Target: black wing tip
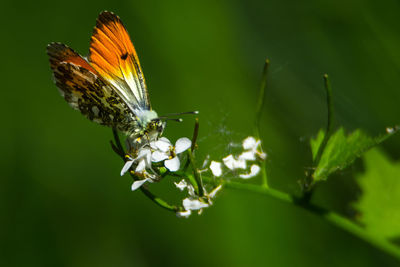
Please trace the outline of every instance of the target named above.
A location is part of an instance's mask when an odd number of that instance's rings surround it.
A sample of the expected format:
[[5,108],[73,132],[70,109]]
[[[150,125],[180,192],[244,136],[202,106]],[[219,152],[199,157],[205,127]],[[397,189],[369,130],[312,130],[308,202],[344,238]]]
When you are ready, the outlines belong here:
[[110,11],[105,10],[100,13],[97,19],[97,21],[96,26],[98,27],[104,24],[106,24],[106,25],[111,22],[115,22],[122,23],[120,18],[119,17],[119,16],[114,13]]
[[[124,26],[121,20],[118,15],[117,15],[111,11],[103,10],[98,16],[97,21],[96,19],[96,24],[93,30],[92,35],[90,39],[90,44],[92,44],[94,35],[97,34],[98,29],[101,29],[105,24],[106,26],[109,25],[111,23],[116,23],[120,24]],[[89,51],[89,58],[90,56],[90,49]]]

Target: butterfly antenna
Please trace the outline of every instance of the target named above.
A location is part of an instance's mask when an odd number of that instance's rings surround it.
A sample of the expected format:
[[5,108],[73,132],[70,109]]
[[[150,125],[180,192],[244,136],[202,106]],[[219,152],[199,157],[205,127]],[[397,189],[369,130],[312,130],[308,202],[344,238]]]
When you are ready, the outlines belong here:
[[187,114],[191,114],[195,115],[199,114],[199,111],[189,111],[189,112],[173,113],[167,114],[163,116],[157,117],[160,119],[170,119],[170,117],[183,115]]
[[[167,121],[168,120],[179,122],[182,122],[184,120],[181,118],[165,118],[163,119]],[[158,117],[161,118],[163,117]]]
[[174,113],[167,114],[165,115],[166,117],[175,116],[183,115],[188,114],[192,114],[196,115],[199,114],[199,111],[187,111],[189,112]]

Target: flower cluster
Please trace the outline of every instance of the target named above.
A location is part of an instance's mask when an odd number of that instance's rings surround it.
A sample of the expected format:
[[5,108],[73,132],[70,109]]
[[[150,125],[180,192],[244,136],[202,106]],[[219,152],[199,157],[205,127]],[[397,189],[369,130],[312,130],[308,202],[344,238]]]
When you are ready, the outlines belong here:
[[192,211],[198,211],[198,214],[201,214],[203,209],[208,207],[213,204],[212,200],[215,198],[216,194],[222,188],[222,184],[216,187],[209,193],[203,188],[204,193],[204,197],[199,197],[195,192],[193,185],[187,183],[183,178],[179,183],[175,183],[176,187],[182,191],[187,190],[188,194],[187,198],[183,199],[182,204],[184,211],[178,211],[176,216],[187,218],[191,215]]
[[[230,171],[237,171],[235,170],[244,171],[249,171],[238,174],[240,178],[247,179],[255,176],[259,173],[261,169],[259,165],[257,165],[257,160],[265,160],[267,156],[265,152],[263,152],[261,145],[261,140],[257,140],[256,138],[250,136],[242,141],[243,152],[237,156],[230,154],[222,159],[223,163],[216,161],[211,161],[209,168],[214,176],[218,177],[222,176],[223,172],[223,165]],[[248,168],[249,164],[250,161],[250,168]]]
[[[218,185],[210,188],[210,184],[203,187],[201,180],[201,174],[206,171],[211,171],[214,177],[220,177],[225,173],[231,172],[241,178],[246,179],[256,176],[260,172],[261,168],[259,164],[261,160],[265,160],[267,155],[262,149],[261,145],[261,141],[253,137],[247,137],[242,143],[243,151],[237,155],[229,154],[220,161],[212,161],[209,164],[209,155],[204,163],[200,171],[192,164],[195,177],[180,173],[181,181],[175,184],[178,189],[182,191],[186,191],[187,195],[183,198],[181,206],[177,209],[176,216],[187,218],[195,211],[199,214],[206,208],[212,205],[217,192],[222,189],[223,181]],[[174,146],[165,136],[158,139],[142,145],[135,149],[131,149],[130,154],[126,156],[127,160],[121,171],[121,176],[130,171],[137,179],[133,183],[131,188],[133,192],[147,182],[152,183],[160,180],[165,171],[174,172],[178,171],[182,165],[178,156],[192,146],[192,141],[185,137],[178,139]],[[188,157],[192,161],[193,157]],[[207,190],[211,191],[208,194]]]
[[161,137],[161,138],[141,147],[136,151],[134,151],[135,157],[129,156],[121,171],[121,176],[131,169],[134,172],[135,176],[143,178],[134,182],[131,187],[132,191],[136,190],[146,182],[153,182],[159,178],[159,176],[157,172],[153,170],[152,163],[156,163],[163,162],[166,169],[172,172],[176,172],[180,167],[180,161],[178,155],[185,151],[191,147],[191,140],[185,137],[180,138],[176,141],[175,146],[165,137]]

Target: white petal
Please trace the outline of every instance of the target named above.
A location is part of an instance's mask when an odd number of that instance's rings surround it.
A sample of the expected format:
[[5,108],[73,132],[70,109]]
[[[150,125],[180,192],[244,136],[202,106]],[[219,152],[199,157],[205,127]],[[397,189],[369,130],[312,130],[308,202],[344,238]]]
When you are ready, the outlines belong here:
[[140,187],[146,182],[150,180],[151,179],[147,178],[145,179],[136,181],[132,184],[131,189],[133,191],[134,191]]
[[167,138],[163,137],[161,138],[155,142],[155,145],[156,149],[161,150],[159,151],[165,152],[169,151],[172,146],[171,142],[167,139]]
[[243,140],[243,141],[242,145],[245,150],[253,149],[256,148],[256,144],[257,142],[255,138],[251,136],[250,136]]
[[226,157],[224,159],[223,157],[223,161],[226,166],[230,169],[233,170],[234,162],[235,161],[232,155],[231,154]]
[[176,154],[177,154],[181,153],[185,151],[191,147],[191,140],[185,137],[182,137],[176,141],[175,150]]
[[164,152],[156,151],[154,151],[151,156],[152,163],[153,162],[158,162],[162,161],[166,159],[168,159],[168,155]]
[[150,149],[148,149],[148,151],[144,158],[146,162],[146,166],[149,166],[150,168],[151,164],[151,158],[152,154]]
[[175,186],[181,191],[183,191],[188,185],[186,181],[187,180],[182,179],[179,183],[174,182]]
[[186,218],[188,218],[191,214],[191,210],[184,210],[186,211],[181,211],[176,213],[177,217]]
[[159,144],[163,145],[164,144],[170,144],[168,145],[172,146],[171,142],[165,137],[162,137],[154,141],[151,141],[150,143],[150,147],[153,149],[160,149],[156,146]]
[[183,200],[183,206],[185,209],[186,210],[197,210],[208,207],[209,205],[200,201],[196,199],[192,200],[192,199],[187,198]]
[[209,168],[210,168],[210,169],[214,176],[218,177],[222,175],[222,164],[220,162],[212,161]]
[[179,170],[180,166],[180,162],[178,157],[174,157],[174,158],[167,160],[165,160],[164,164],[165,166],[169,171],[174,172],[178,170]]
[[159,141],[165,142],[171,144],[170,140],[169,139],[165,137],[162,137],[157,140]]
[[150,147],[153,149],[158,149],[156,146],[156,141],[151,141],[150,143]]
[[127,161],[123,167],[121,171],[121,176],[122,176],[129,170],[132,165],[134,161],[132,160],[128,161]]
[[240,158],[237,160],[231,155],[226,156],[228,157],[223,158],[223,161],[226,166],[230,169],[232,170],[239,169],[246,169],[246,160]]
[[237,159],[234,163],[234,168],[237,169],[246,169],[247,166],[246,161],[247,160],[240,159],[238,161]]
[[217,192],[221,190],[222,189],[222,185],[220,183],[220,185],[213,189],[208,195],[210,198],[214,198]]
[[148,148],[141,148],[139,151],[137,158],[138,159],[146,157],[147,155],[151,153],[151,150]]
[[239,159],[245,160],[252,161],[256,160],[256,156],[254,152],[252,151],[247,151],[243,152],[243,153],[239,155]]
[[240,174],[239,176],[244,179],[247,179],[255,176],[260,172],[261,168],[257,165],[253,164],[251,167],[250,173],[246,174]]
[[144,169],[145,171],[146,165],[146,163],[144,159],[143,159],[141,160],[140,160],[138,165],[137,166],[135,170],[135,172],[139,172],[140,174]]

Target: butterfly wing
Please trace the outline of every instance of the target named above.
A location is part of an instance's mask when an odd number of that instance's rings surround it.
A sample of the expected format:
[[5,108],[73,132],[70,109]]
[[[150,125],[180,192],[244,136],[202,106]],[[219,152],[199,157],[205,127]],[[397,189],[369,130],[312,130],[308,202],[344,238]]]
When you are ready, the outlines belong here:
[[98,72],[83,58],[77,53],[65,45],[60,43],[50,43],[47,48],[51,66],[56,84],[62,95],[72,108],[78,110],[89,119],[100,124],[112,127],[124,132],[129,131],[136,119],[128,106],[112,86],[102,79]]
[[91,65],[100,75],[117,89],[120,96],[130,107],[136,114],[140,111],[152,109],[151,107],[145,81],[136,52],[128,34],[119,17],[112,12],[104,11],[99,16],[91,38],[90,47],[90,52],[88,58]]

